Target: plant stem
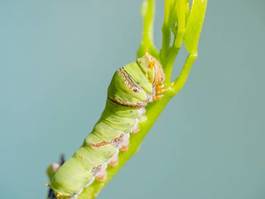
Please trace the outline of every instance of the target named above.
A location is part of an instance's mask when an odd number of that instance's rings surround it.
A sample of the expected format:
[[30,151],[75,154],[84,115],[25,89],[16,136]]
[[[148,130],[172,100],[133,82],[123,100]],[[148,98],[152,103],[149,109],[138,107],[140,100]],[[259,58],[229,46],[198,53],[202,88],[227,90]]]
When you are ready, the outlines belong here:
[[155,6],[155,0],[146,0],[143,2],[142,9],[143,25],[142,40],[139,48],[137,54],[138,57],[142,57],[145,53],[145,52],[149,52],[153,56],[158,58],[158,51],[155,46],[153,40],[153,26],[154,22]]

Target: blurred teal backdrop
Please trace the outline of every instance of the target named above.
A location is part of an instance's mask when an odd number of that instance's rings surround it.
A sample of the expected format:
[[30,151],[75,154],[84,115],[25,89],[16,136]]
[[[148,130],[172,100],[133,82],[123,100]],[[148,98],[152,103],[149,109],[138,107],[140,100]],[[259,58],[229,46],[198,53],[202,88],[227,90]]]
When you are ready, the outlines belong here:
[[[25,199],[46,198],[46,182],[45,169],[48,164],[57,160],[59,153],[64,152],[68,157],[80,144],[101,113],[105,102],[107,86],[114,71],[120,66],[134,59],[140,38],[141,22],[139,11],[141,0],[77,0],[73,1],[67,0],[0,0],[0,139],[0,198]],[[265,199],[265,105],[264,81],[265,68],[264,64],[265,30],[265,0],[231,0],[210,1],[204,29],[200,45],[199,58],[195,65],[188,83],[184,90],[170,103],[146,139],[139,153],[127,164],[98,198],[133,199],[158,199],[165,198],[188,199]],[[157,4],[156,41],[160,43],[160,29],[163,11],[162,0]]]

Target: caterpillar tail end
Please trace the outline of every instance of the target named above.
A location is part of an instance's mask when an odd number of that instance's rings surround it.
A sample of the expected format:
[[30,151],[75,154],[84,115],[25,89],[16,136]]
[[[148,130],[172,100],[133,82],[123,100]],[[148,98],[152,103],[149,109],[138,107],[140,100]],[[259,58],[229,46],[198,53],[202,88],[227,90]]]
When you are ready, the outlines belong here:
[[[59,163],[53,163],[50,165],[48,167],[46,172],[49,179],[50,182],[52,178],[58,169],[63,165],[65,161],[65,157],[64,154],[61,154],[59,161]],[[60,196],[56,196],[58,195],[49,187],[47,197],[47,199],[60,199]]]

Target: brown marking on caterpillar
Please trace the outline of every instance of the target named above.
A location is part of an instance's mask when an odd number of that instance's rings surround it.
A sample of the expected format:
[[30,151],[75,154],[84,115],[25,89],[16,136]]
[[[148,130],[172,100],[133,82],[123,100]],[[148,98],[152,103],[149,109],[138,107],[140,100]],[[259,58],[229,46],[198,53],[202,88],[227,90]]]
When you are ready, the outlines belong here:
[[[130,138],[129,134],[122,134],[121,136],[114,139],[110,142],[108,142],[104,141],[99,143],[93,144],[88,144],[91,146],[97,148],[110,144],[112,144],[116,147],[121,151],[126,151],[128,150],[129,140],[129,136]],[[133,133],[133,129],[132,132],[130,133]]]
[[124,135],[122,134],[121,136],[114,139],[113,138],[112,144],[118,148],[120,148],[120,144],[122,143]]
[[147,102],[133,103],[127,102],[117,99],[109,97],[108,96],[108,100],[109,100],[116,104],[123,106],[135,108],[144,108],[146,106]]
[[[131,77],[126,71],[123,67],[119,69],[118,68],[117,73],[123,78],[124,82],[129,89],[136,93],[143,89],[133,81]],[[135,103],[130,103],[132,102],[122,100],[108,96],[108,99],[112,101],[114,103],[124,106],[135,108],[141,108],[146,106],[146,105],[150,100],[143,101]]]
[[95,144],[89,144],[91,147],[98,148],[112,143],[110,142],[103,141]]
[[132,79],[130,75],[126,72],[126,71],[123,67],[119,69],[118,68],[118,72],[123,78],[125,83],[129,88],[135,92],[139,92],[142,88],[137,85]]
[[125,134],[121,134],[119,137],[115,138],[111,141],[110,142],[104,141],[97,143],[94,144],[90,143],[89,142],[89,146],[93,147],[94,148],[98,148],[111,144],[113,144],[115,147],[120,148],[120,145],[123,143],[124,137],[127,137],[123,135]]
[[[123,152],[128,150],[129,143],[130,139],[130,135],[129,133],[125,133],[127,134],[123,134],[120,138],[117,139],[115,143],[118,149]],[[131,131],[130,133],[132,133]]]

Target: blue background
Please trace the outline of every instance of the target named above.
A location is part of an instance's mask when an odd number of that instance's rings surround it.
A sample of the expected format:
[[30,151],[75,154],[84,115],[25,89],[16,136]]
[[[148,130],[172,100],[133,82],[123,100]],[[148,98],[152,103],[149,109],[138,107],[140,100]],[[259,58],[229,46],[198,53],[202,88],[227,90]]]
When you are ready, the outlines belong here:
[[[64,152],[68,157],[80,144],[101,113],[105,102],[107,86],[114,71],[120,66],[134,60],[141,34],[141,20],[139,12],[141,0],[128,1],[122,0],[48,0],[44,1],[36,0],[0,0],[0,155],[1,159],[0,170],[0,198],[25,199],[46,198],[46,182],[45,169],[48,164],[57,160],[59,153]],[[265,99],[264,86],[265,6],[264,0],[223,0],[221,1],[209,1],[207,17],[200,45],[199,58],[194,67],[190,78],[185,88],[168,106],[146,139],[140,151],[119,173],[100,195],[100,199],[112,198],[119,199],[159,199],[163,198],[200,199],[265,199],[265,130],[264,103]],[[162,1],[158,1],[155,29],[157,43],[160,44],[160,29],[163,14]],[[177,60],[180,67],[183,56]]]

